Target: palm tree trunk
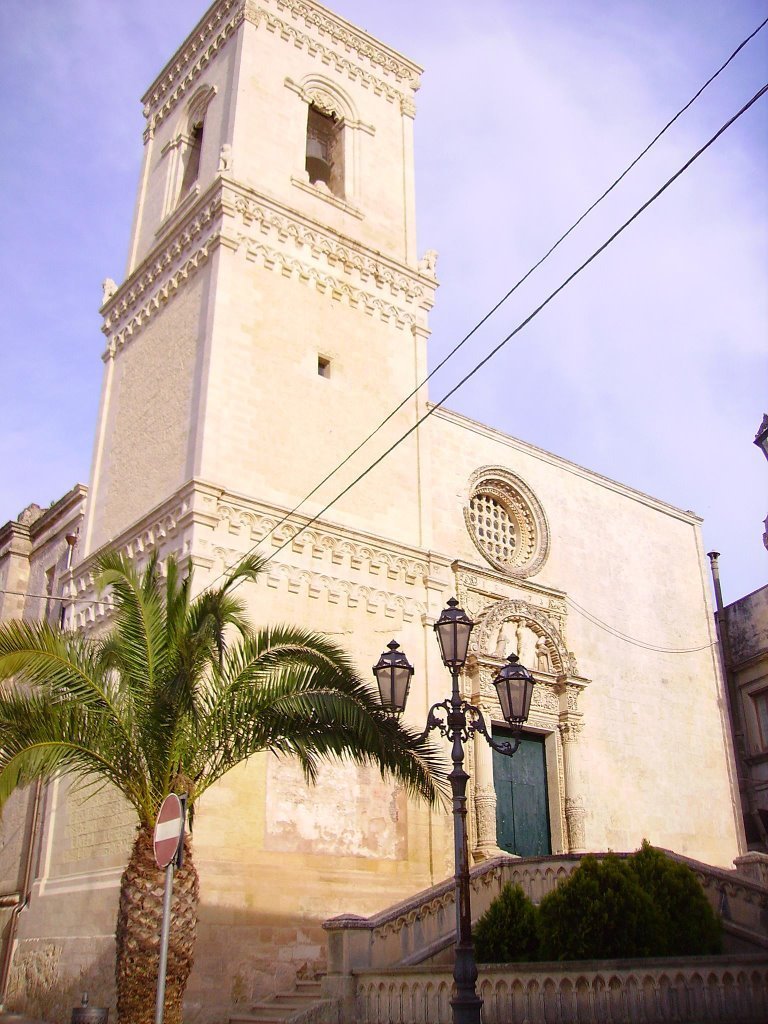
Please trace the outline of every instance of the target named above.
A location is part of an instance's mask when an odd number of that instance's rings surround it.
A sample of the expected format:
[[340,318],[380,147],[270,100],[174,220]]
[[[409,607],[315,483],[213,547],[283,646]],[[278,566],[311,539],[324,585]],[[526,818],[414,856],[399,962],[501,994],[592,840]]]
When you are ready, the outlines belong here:
[[[141,826],[128,863],[122,877],[116,936],[117,953],[116,958],[117,1024],[154,1024],[165,871],[156,866],[153,847],[153,830]],[[194,959],[199,893],[198,875],[192,861],[190,840],[187,834],[183,868],[175,871],[168,956],[164,1024],[181,1024],[183,996]]]

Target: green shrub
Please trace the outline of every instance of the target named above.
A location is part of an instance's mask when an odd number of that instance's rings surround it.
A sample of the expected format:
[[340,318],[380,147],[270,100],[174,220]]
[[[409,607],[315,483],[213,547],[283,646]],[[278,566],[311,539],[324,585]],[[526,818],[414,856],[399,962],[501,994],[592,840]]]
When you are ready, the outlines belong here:
[[650,896],[642,888],[635,873],[615,855],[609,855],[600,861],[587,855],[570,877],[542,900],[538,914],[541,955],[543,959],[569,960],[651,956],[657,952],[660,932],[664,929],[661,916]]
[[528,962],[537,959],[538,946],[535,907],[519,886],[507,883],[478,922],[474,934],[475,950],[478,963],[492,963]]
[[661,915],[661,929],[656,954],[669,956],[700,955],[722,952],[721,923],[708,901],[701,885],[691,869],[651,846],[647,840],[643,840],[641,848],[628,859],[627,864],[636,876],[640,884],[653,900]]

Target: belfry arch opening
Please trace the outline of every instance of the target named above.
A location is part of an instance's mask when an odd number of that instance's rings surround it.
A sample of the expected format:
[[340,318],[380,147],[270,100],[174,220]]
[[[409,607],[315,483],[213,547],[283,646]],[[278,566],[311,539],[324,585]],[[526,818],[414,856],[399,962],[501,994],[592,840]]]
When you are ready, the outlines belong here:
[[305,167],[310,184],[326,189],[339,198],[344,198],[344,123],[342,118],[333,113],[326,113],[313,103],[308,108],[306,142],[306,160]]
[[180,196],[183,197],[196,181],[199,175],[204,126],[204,122],[201,118],[191,125],[184,158],[184,169]]

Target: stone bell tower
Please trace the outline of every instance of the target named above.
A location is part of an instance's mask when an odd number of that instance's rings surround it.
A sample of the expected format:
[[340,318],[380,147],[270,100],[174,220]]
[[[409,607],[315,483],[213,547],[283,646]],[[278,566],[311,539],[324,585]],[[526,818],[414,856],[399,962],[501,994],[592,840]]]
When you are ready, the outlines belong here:
[[[425,374],[426,317],[436,288],[433,256],[416,259],[412,125],[420,68],[312,0],[217,0],[142,98],[146,120],[143,161],[125,282],[104,284],[105,369],[84,554],[132,534],[149,512],[183,492],[185,508],[199,509],[201,489],[253,496],[279,510],[291,509],[376,426]],[[407,544],[426,545],[428,516],[423,500],[402,501],[403,493],[425,493],[425,456],[415,435],[329,513],[340,525],[366,529]],[[311,516],[414,422],[422,402],[413,398],[367,448],[302,508]]]

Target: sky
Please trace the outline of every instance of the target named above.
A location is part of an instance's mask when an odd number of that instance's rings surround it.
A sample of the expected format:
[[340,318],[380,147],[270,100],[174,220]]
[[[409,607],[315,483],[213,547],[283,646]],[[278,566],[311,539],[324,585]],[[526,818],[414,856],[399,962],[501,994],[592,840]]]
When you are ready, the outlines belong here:
[[[752,442],[768,401],[768,95],[735,123],[681,178],[447,403],[449,407],[703,517],[705,550],[720,550],[724,595],[728,602],[767,583],[768,558],[760,540],[768,507],[768,464]],[[747,0],[391,0],[336,0],[332,9],[425,67],[415,123],[419,251],[437,249],[440,287],[431,319],[430,366],[434,366],[546,251],[768,14],[768,3]],[[45,506],[88,477],[102,375],[101,280],[123,278],[142,149],[141,95],[208,6],[205,0],[4,0],[0,6],[0,119],[2,123],[0,277],[4,285],[0,340],[0,524],[32,502]],[[607,199],[432,380],[429,395],[436,401],[523,319],[667,180],[768,80],[768,33],[766,26]]]

